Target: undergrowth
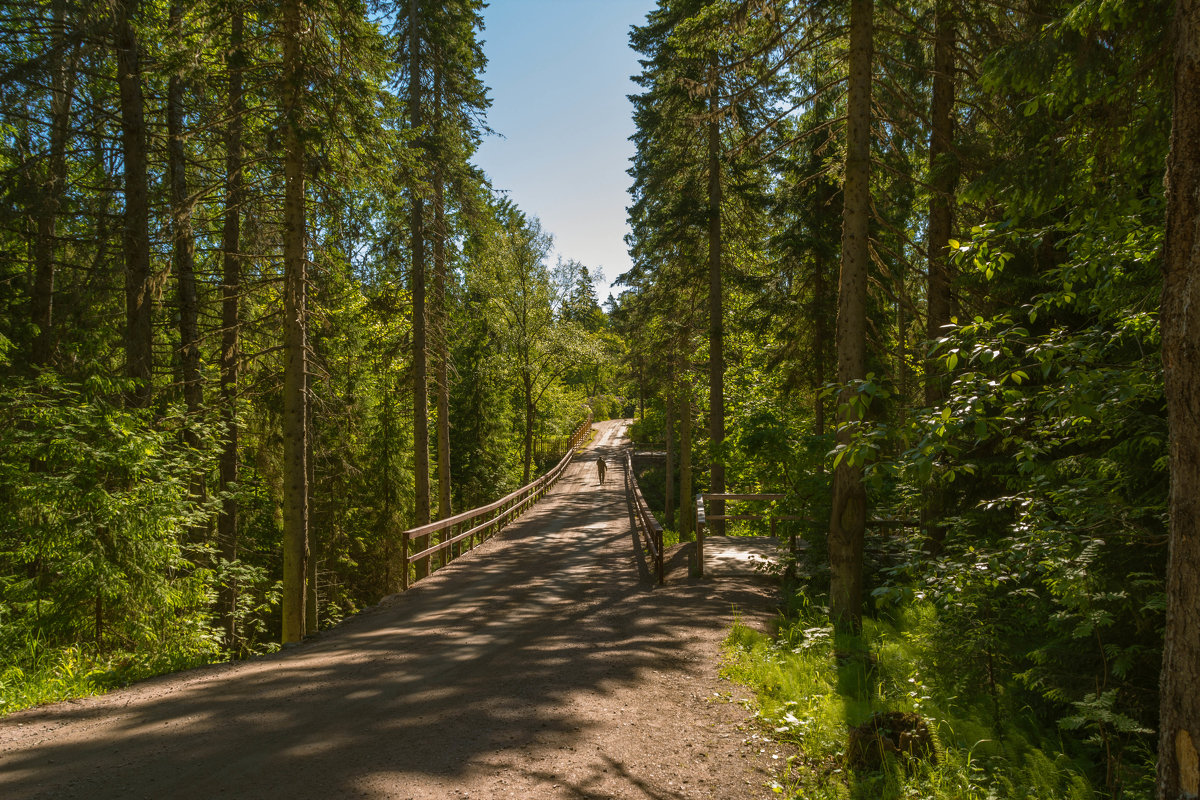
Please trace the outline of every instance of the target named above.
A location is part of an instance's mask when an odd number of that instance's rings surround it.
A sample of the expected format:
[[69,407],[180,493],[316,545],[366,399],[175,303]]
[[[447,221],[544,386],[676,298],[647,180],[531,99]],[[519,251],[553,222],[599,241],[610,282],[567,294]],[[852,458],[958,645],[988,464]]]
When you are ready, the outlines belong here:
[[[866,618],[858,636],[834,631],[825,612],[802,597],[801,610],[771,637],[737,623],[727,640],[724,675],[756,691],[758,720],[774,738],[797,748],[772,787],[778,795],[801,800],[1093,800],[1098,796],[1085,774],[1086,765],[1069,758],[1057,731],[1046,731],[1019,708],[1007,708],[1000,725],[994,724],[994,698],[982,689],[973,696],[946,690],[957,683],[944,673],[953,666],[938,662],[936,610],[930,604],[915,604],[885,620]],[[850,769],[845,760],[849,728],[863,723],[876,711],[916,712],[927,720],[936,741],[937,760],[919,761],[889,755],[880,771]]]
[[115,652],[99,656],[78,646],[38,649],[30,642],[25,653],[10,653],[11,660],[0,671],[0,716],[35,706],[72,699],[103,694],[111,690],[147,678],[218,662],[226,658],[217,651],[140,655],[124,652]]

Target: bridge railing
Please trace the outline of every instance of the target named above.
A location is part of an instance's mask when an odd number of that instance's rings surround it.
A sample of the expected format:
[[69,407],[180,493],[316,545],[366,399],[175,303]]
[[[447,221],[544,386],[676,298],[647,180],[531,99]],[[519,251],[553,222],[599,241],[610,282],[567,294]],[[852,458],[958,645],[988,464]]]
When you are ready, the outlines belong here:
[[[432,574],[432,557],[439,556],[439,566],[444,566],[450,558],[474,547],[494,535],[507,524],[533,506],[557,481],[570,462],[576,450],[589,434],[593,414],[589,413],[588,417],[576,428],[569,441],[566,453],[553,469],[525,486],[494,502],[438,521],[401,532],[401,587],[406,591],[415,580],[410,578],[410,565],[424,566],[423,575]],[[414,544],[421,550],[410,554],[410,547]],[[437,544],[429,545],[430,539],[437,537]]]
[[664,580],[664,557],[663,530],[661,525],[651,512],[642,494],[633,469],[632,456],[632,448],[625,449],[625,472],[627,496],[641,537],[654,561],[657,583],[662,584]]

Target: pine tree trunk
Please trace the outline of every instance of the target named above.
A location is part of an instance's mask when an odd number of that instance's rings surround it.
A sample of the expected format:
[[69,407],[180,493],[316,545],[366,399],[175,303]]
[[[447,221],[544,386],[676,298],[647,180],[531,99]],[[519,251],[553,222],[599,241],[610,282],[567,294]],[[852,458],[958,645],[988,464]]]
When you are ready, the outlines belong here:
[[[958,178],[957,160],[952,151],[954,124],[956,22],[953,9],[953,0],[938,0],[935,21],[934,68],[932,91],[929,160],[931,192],[927,240],[928,281],[927,286],[927,337],[931,341],[944,335],[943,326],[949,324],[952,312],[948,247],[953,223],[954,194]],[[928,359],[925,366],[925,402],[927,406],[938,405],[946,393],[937,359]]]
[[[242,142],[244,103],[242,84],[243,50],[243,17],[240,10],[234,8],[231,19],[229,55],[227,60],[229,120],[226,136],[226,178],[224,220],[222,236],[222,332],[220,366],[221,417],[226,431],[219,464],[219,485],[223,500],[218,522],[218,539],[221,557],[230,564],[238,559],[238,501],[232,493],[239,477],[239,436],[237,407],[240,360],[241,206],[243,201]],[[238,649],[237,616],[238,588],[236,580],[230,575],[222,589],[221,602],[227,648]]]
[[[428,376],[427,357],[424,216],[423,199],[419,188],[414,186],[412,191],[410,226],[412,254],[411,276],[413,329],[413,369],[415,526],[429,524],[431,514],[428,418]],[[416,129],[423,125],[422,110],[422,89],[420,71],[419,5],[417,0],[409,0],[408,10],[409,40],[409,75],[408,98],[411,128]],[[415,565],[417,580],[428,574],[428,562],[423,560]],[[427,545],[427,538],[414,541],[415,548],[424,549]]]
[[[722,456],[718,455],[724,441],[725,433],[723,386],[725,369],[723,343],[722,241],[721,216],[722,196],[720,154],[720,120],[718,116],[718,104],[717,59],[713,55],[710,66],[710,82],[709,111],[711,118],[707,124],[709,184],[709,226],[708,230],[709,290],[709,380],[710,386],[709,431],[711,456],[709,492],[725,493],[725,471]],[[707,511],[710,516],[724,515],[724,500],[715,500]],[[713,520],[712,530],[715,535],[724,535],[725,520]]]
[[150,258],[147,145],[139,45],[132,20],[138,13],[138,0],[116,0],[113,5],[115,16],[115,43],[117,59],[117,81],[120,99],[122,154],[124,177],[124,203],[123,240],[125,271],[126,320],[125,344],[126,376],[137,382],[128,399],[130,406],[141,408],[149,407],[152,391],[152,329],[153,289]]
[[[392,574],[393,558],[392,546],[393,542],[394,510],[396,504],[396,482],[390,475],[384,474],[381,487],[382,501],[379,533],[379,539],[383,544],[383,594],[389,594],[395,591]],[[395,410],[392,401],[392,391],[384,394],[381,415],[381,436],[379,442],[382,452],[382,464],[389,473],[392,463],[392,445],[396,438]],[[390,357],[385,358],[380,374],[390,374],[392,363]],[[398,396],[401,392],[398,385],[393,393]],[[407,576],[400,581],[402,586]]]
[[[306,370],[305,377],[305,398],[306,490],[308,494],[306,504],[309,510],[310,523],[307,530],[307,545],[305,595],[305,635],[315,634],[318,629],[318,594],[317,573],[319,546],[317,535],[318,525],[313,523],[315,505],[313,496],[316,485],[314,449],[315,445],[315,429],[313,424],[312,384],[312,374]],[[305,305],[306,309],[308,304],[306,296]],[[308,287],[307,283],[305,287],[306,295]]]
[[907,340],[908,317],[907,313],[904,281],[900,278],[897,282],[896,317],[896,381],[898,390],[896,400],[898,406],[897,410],[901,428],[905,422],[910,384],[909,379]]
[[[451,465],[449,427],[449,376],[448,321],[445,295],[447,279],[446,246],[447,233],[445,214],[444,187],[441,165],[444,156],[439,146],[434,165],[434,305],[433,314],[436,364],[435,368],[437,423],[437,453],[439,498],[438,519],[444,519],[452,515],[451,496]],[[435,135],[440,138],[443,113],[443,90],[439,51],[434,73],[435,113]]]
[[[200,368],[199,314],[195,274],[194,239],[192,227],[192,205],[188,197],[186,174],[186,151],[183,126],[184,83],[178,74],[173,74],[169,80],[167,101],[168,167],[172,213],[173,259],[177,278],[182,382],[184,400],[190,420],[199,421],[203,402]],[[169,7],[168,27],[172,34],[182,38],[183,3],[174,0]],[[196,471],[191,481],[190,496],[194,503],[203,503],[207,495],[204,474]],[[198,450],[202,443],[195,429],[190,425],[184,429],[184,440],[190,448]],[[207,525],[199,524],[190,532],[194,540],[201,541],[207,536]]]
[[297,641],[305,635],[306,579],[308,568],[308,540],[307,399],[306,282],[305,155],[300,128],[303,111],[304,74],[300,41],[302,20],[299,0],[285,0],[283,7],[284,118],[286,122],[284,167],[285,171],[284,244],[284,347],[285,359],[283,413],[283,614],[282,639],[284,643]]
[[[193,417],[199,414],[202,406],[202,389],[200,379],[200,353],[197,291],[195,277],[194,241],[192,229],[192,206],[188,198],[186,175],[186,154],[183,125],[184,83],[176,73],[169,78],[167,100],[168,166],[173,224],[173,259],[177,277],[180,320],[180,334],[183,396],[189,413]],[[168,28],[177,36],[182,37],[183,4],[176,0],[170,4]],[[186,435],[189,446],[198,447],[198,437],[189,429]]]
[[1167,200],[1162,307],[1163,364],[1168,410],[1171,485],[1169,497],[1170,539],[1167,573],[1167,604],[1165,642],[1161,677],[1157,797],[1162,800],[1200,796],[1200,557],[1200,320],[1191,313],[1200,306],[1200,0],[1177,0],[1174,21],[1174,79],[1173,120],[1165,183]]
[[[825,400],[823,394],[823,388],[827,380],[825,357],[829,336],[825,311],[827,300],[827,290],[825,270],[825,259],[819,257],[815,260],[812,305],[812,318],[814,322],[814,340],[813,349],[814,371],[814,432],[818,437],[825,434]],[[819,462],[819,468],[823,473],[823,462]]]
[[[841,269],[837,329],[838,382],[844,386],[840,395],[838,444],[845,446],[851,443],[850,426],[861,418],[851,403],[856,393],[846,385],[865,376],[867,275],[869,260],[871,72],[873,41],[873,0],[851,0],[848,107]],[[863,556],[866,502],[861,466],[851,465],[849,459],[843,459],[834,472],[829,544],[831,575],[830,604],[832,618],[839,623],[857,625],[861,617]]]
[[70,126],[70,112],[74,91],[75,72],[74,57],[68,67],[61,49],[66,37],[66,0],[55,0],[53,9],[54,23],[54,44],[48,69],[51,77],[50,126],[50,146],[44,183],[39,200],[36,237],[34,243],[34,282],[31,300],[31,320],[38,330],[32,346],[30,363],[36,370],[50,363],[54,348],[53,315],[57,244],[57,220],[66,178],[66,147]]

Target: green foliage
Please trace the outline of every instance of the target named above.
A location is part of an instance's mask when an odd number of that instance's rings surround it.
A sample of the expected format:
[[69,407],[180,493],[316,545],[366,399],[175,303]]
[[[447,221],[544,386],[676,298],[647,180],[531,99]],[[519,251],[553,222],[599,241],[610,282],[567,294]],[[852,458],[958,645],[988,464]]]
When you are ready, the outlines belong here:
[[[1157,314],[1164,235],[1162,182],[1170,109],[1170,48],[1164,44],[1172,6],[1164,0],[1055,2],[997,8],[937,2],[875,7],[867,379],[834,384],[838,255],[842,240],[845,7],[665,0],[630,37],[643,59],[636,98],[630,247],[634,262],[615,317],[627,339],[626,372],[648,411],[631,432],[642,441],[664,441],[666,405],[684,399],[697,411],[694,449],[701,472],[718,457],[736,491],[786,492],[786,511],[813,519],[801,572],[811,592],[827,575],[828,470],[849,463],[864,474],[868,517],[919,518],[920,528],[868,528],[862,561],[874,613],[922,616],[893,630],[867,619],[879,695],[887,695],[885,662],[916,663],[965,755],[923,772],[923,785],[899,775],[856,779],[828,796],[1071,797],[1091,794],[1079,771],[1111,798],[1145,796],[1153,748],[1165,591],[1167,435]],[[725,201],[721,210],[726,440],[718,450],[706,440],[706,236],[709,217],[703,131],[719,116]],[[947,268],[951,324],[927,329],[941,253],[929,252],[936,207],[944,203],[953,221]],[[759,682],[771,691],[820,672],[780,644],[759,660],[782,666]],[[950,138],[933,164],[936,79],[953,91]],[[819,755],[804,768],[803,797],[819,797],[832,783]],[[938,67],[934,31],[947,36],[955,63],[948,72]],[[792,717],[822,729],[825,710],[807,707]],[[788,698],[797,704],[826,693],[809,683]]]
[[[156,669],[264,651],[279,634],[283,470],[281,264],[284,235],[280,9],[199,0],[170,20],[166,4],[133,4],[151,170],[146,231],[129,230],[123,172],[128,163],[110,8],[21,0],[0,11],[0,311],[0,647],[21,657],[4,679],[10,706],[91,691]],[[451,443],[448,471],[456,510],[486,503],[518,486],[537,446],[546,457],[584,414],[588,396],[613,397],[613,360],[624,348],[596,299],[593,273],[574,261],[552,271],[544,259],[549,236],[493,191],[471,160],[487,128],[481,0],[420,1],[415,19],[358,2],[307,4],[299,44],[306,86],[294,116],[304,147],[307,280],[309,551],[315,563],[319,624],[330,625],[400,587],[399,535],[414,518],[412,369],[413,197],[424,198],[431,363],[446,349]],[[126,340],[125,234],[149,238],[152,373],[145,412],[124,408]],[[168,143],[162,100],[170,85],[181,90],[184,209],[172,208],[171,181],[157,180]],[[184,342],[185,290],[175,254],[192,248],[195,264],[198,341]],[[400,92],[411,76],[423,85],[422,125],[416,126]],[[184,402],[181,353],[194,347],[201,372]]]
[[[751,687],[756,693],[755,715],[769,737],[796,747],[773,788],[778,795],[799,798],[927,798],[931,800],[969,798],[984,800],[1018,797],[1077,800],[1095,797],[1090,783],[1073,760],[1060,752],[1053,735],[1037,735],[1026,711],[1013,704],[1003,725],[998,730],[981,721],[993,701],[976,685],[965,685],[955,677],[956,661],[944,651],[939,613],[928,602],[904,607],[891,622],[867,620],[860,636],[836,632],[828,624],[825,611],[800,595],[798,617],[785,623],[773,638],[736,624],[727,641],[724,675]],[[849,728],[864,722],[874,711],[900,711],[920,713],[934,729],[937,761],[908,762],[899,756],[888,756],[880,772],[850,768],[845,761]]]
[[[156,665],[203,662],[219,655],[219,638],[210,613],[217,577],[207,566],[208,550],[188,534],[207,512],[188,495],[192,471],[208,457],[180,444],[182,425],[198,425],[173,410],[163,419],[121,408],[107,400],[114,383],[99,376],[82,385],[62,382],[46,371],[34,383],[10,380],[0,394],[0,576],[0,648],[17,656],[4,676],[7,704],[15,706],[38,702],[39,691],[63,697],[72,685],[107,685],[127,674],[148,674]],[[211,453],[216,431],[197,429]]]
[[979,227],[972,242],[955,243],[960,263],[995,281],[1017,268],[1048,237],[1056,243],[1056,265],[1040,274],[1041,291],[1020,308],[953,325],[935,345],[940,364],[955,377],[944,405],[916,413],[905,439],[910,444],[895,466],[916,484],[935,486],[944,510],[944,536],[933,559],[914,550],[877,591],[890,598],[910,585],[940,608],[946,646],[976,681],[1013,682],[1034,697],[1037,711],[1080,739],[1106,767],[1108,789],[1117,795],[1145,758],[1155,717],[1163,600],[1161,553],[1166,531],[1166,429],[1157,326],[1154,319],[1154,257],[1162,235],[1157,203],[1138,202],[1048,231]]

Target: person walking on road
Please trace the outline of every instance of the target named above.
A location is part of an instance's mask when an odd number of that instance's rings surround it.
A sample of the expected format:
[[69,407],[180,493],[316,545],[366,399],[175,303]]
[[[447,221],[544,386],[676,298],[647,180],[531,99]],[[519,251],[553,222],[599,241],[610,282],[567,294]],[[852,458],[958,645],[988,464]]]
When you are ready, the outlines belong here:
[[602,456],[598,456],[597,461],[598,480],[601,485],[604,483],[606,472],[606,464]]

